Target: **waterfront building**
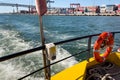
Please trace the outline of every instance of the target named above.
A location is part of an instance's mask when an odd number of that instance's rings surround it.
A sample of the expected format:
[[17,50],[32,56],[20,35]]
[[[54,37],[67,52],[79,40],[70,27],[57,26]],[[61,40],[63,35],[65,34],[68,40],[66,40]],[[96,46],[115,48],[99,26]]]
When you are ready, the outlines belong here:
[[76,15],[80,15],[84,13],[84,7],[79,7],[75,9],[75,11]]
[[118,7],[118,10],[120,10],[120,4],[116,7]]
[[84,11],[84,7],[80,7],[78,8],[79,12],[83,13]]
[[120,14],[120,3],[117,7],[116,13],[119,14]]
[[106,12],[109,13],[115,13],[115,5],[106,5]]
[[36,14],[37,13],[36,8],[31,8],[31,12],[29,13],[33,14]]
[[104,5],[100,6],[100,13],[106,13],[106,7],[107,6]]
[[85,8],[84,9],[85,13],[83,14],[88,15],[96,15],[96,6],[89,6]]
[[[47,15],[100,15],[107,16],[120,15],[120,4],[118,5],[109,5],[95,6],[88,6],[84,7],[79,5],[81,4],[77,3],[73,3],[69,5],[71,6],[68,8],[61,8],[53,7],[49,9],[48,10],[46,14]],[[31,10],[30,11],[24,10],[22,10],[18,13],[29,14],[27,13],[36,14],[36,9],[35,8],[31,8]]]
[[74,12],[75,8],[68,8],[67,12],[70,14],[74,14]]
[[68,10],[69,13],[71,14],[75,14],[79,13],[80,3],[72,3],[71,2],[70,7]]
[[96,6],[88,6],[87,9],[88,12],[96,13]]
[[60,8],[56,8],[54,7],[50,9],[48,9],[46,14],[48,15],[55,14],[59,14],[60,12]]
[[96,9],[96,13],[100,13],[100,6],[97,6]]
[[60,8],[60,14],[67,14],[66,8]]

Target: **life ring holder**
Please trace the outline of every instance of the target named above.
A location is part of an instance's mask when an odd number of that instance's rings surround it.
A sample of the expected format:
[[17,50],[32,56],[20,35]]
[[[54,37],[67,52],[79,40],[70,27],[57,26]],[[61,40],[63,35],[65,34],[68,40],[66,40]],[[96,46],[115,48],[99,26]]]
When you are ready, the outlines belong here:
[[[104,32],[100,34],[98,38],[95,42],[93,49],[93,55],[96,61],[101,63],[102,61],[103,63],[111,52],[113,47],[114,39],[112,33],[108,32]],[[100,49],[103,42],[106,42],[107,46],[105,52],[104,51],[103,56],[100,56]]]

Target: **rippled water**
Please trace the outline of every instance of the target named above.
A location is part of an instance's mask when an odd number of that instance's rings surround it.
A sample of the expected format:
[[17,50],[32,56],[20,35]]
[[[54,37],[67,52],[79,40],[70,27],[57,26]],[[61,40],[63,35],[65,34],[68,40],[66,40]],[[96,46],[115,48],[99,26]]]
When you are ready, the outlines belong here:
[[[100,33],[104,31],[119,31],[120,29],[120,17],[116,16],[112,17],[114,16],[44,16],[43,19],[45,38],[46,43],[52,42],[56,42],[72,38],[88,35],[93,34]],[[35,15],[10,15],[12,14],[7,15],[1,14],[0,17],[0,56],[2,56],[29,49],[39,46],[41,46],[40,36],[39,25],[38,17]],[[18,58],[12,59],[8,61],[2,62],[0,64],[0,80],[15,80],[33,71],[38,69],[43,66],[42,56],[41,51],[37,51],[39,52],[32,53]],[[79,51],[81,47],[82,48],[87,47],[86,40],[81,40],[83,41],[77,41],[72,43],[66,44],[59,46],[57,46],[57,60],[66,57]],[[82,55],[77,57],[72,57],[72,58],[55,65],[51,67],[52,69],[52,74],[56,73],[65,68],[74,64],[78,62],[78,57],[81,61],[84,55]],[[30,77],[26,78],[26,80],[30,79],[31,80],[38,80],[40,77],[42,80],[44,75],[43,72],[40,72]],[[120,40],[118,37],[116,41],[118,44]]]

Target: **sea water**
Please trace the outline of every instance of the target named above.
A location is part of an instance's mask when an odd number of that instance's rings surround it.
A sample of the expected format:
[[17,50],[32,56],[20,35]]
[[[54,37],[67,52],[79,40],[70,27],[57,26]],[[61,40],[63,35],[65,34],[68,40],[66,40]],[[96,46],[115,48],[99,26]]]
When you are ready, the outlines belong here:
[[[84,36],[92,34],[100,33],[104,31],[119,31],[120,29],[120,17],[118,16],[43,16],[43,25],[45,40],[46,43],[56,42],[65,40],[77,37]],[[1,14],[0,17],[0,57],[10,54],[26,50],[31,49],[36,47],[41,46],[40,30],[39,25],[39,20],[37,15],[25,15],[5,14]],[[0,63],[0,80],[15,80],[20,78],[27,74],[36,70],[42,67],[43,67],[43,62],[42,53],[41,51],[37,51],[37,52],[32,53],[16,58],[5,61]],[[57,59],[54,61],[56,61],[71,55],[77,52],[78,52],[86,47],[87,47],[87,40],[83,40],[81,41],[72,42],[65,44],[64,44],[57,46],[57,50],[56,55],[57,53]],[[81,54],[83,55],[73,57],[55,65],[51,66],[51,74],[53,75],[58,72],[77,63],[77,62],[82,60],[86,58],[86,54]],[[44,73],[45,72],[41,71],[24,79],[25,80],[44,80]],[[117,35],[116,45],[117,44],[119,44],[120,40]],[[94,42],[93,40],[92,45],[93,47]],[[117,45],[115,46],[120,46],[118,45]]]

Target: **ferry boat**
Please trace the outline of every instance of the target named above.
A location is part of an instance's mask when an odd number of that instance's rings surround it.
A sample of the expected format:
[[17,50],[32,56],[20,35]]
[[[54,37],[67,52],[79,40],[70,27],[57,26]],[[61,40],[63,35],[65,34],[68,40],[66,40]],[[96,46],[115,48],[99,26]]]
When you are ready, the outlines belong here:
[[[116,32],[104,32],[97,34],[89,35],[75,38],[58,42],[45,44],[44,42],[44,38],[42,28],[42,22],[41,18],[42,16],[46,11],[45,4],[45,0],[36,0],[36,5],[37,7],[40,20],[41,30],[42,42],[42,46],[32,49],[16,53],[1,57],[0,58],[0,62],[8,60],[12,58],[13,58],[27,54],[40,50],[42,50],[43,51],[44,67],[29,74],[24,76],[17,80],[21,80],[35,73],[44,69],[45,75],[45,80],[120,80],[120,53],[119,49],[115,51],[113,51],[113,48],[116,34],[120,34],[120,31]],[[81,40],[83,39],[88,39],[88,43],[86,43],[88,47],[87,49],[76,54],[74,54],[65,58],[60,60],[53,63],[50,63],[51,60],[55,59],[57,54],[55,54],[56,50],[56,46],[62,44],[74,41]],[[85,52],[89,53],[87,54],[88,58],[85,60],[74,65],[73,66],[66,69],[52,76],[50,74],[50,66],[58,63],[74,56],[78,55]],[[92,48],[91,44],[93,36],[94,37],[95,37],[98,36],[98,40],[97,38],[94,44],[94,47]],[[101,53],[100,55],[101,51],[100,53],[101,48],[105,48],[105,50],[102,55]],[[92,51],[93,55],[94,56],[89,56],[92,54],[90,54]]]

